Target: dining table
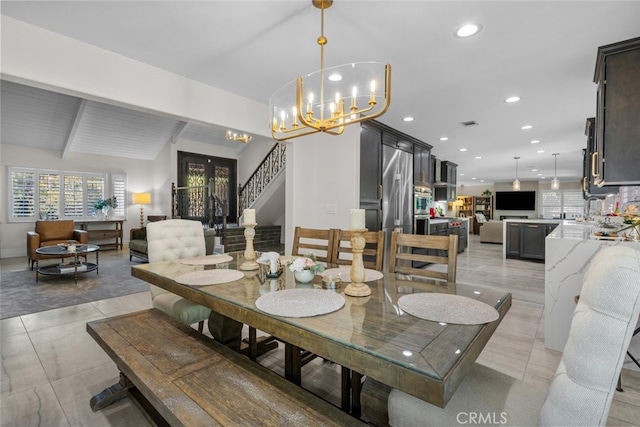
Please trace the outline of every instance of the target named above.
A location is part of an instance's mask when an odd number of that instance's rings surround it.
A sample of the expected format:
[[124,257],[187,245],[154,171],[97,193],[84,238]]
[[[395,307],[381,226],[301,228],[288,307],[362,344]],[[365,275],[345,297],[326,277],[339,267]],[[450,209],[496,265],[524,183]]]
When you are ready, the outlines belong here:
[[[244,252],[230,253],[225,262],[206,265],[184,263],[179,260],[158,262],[131,266],[133,276],[209,308],[213,311],[271,335],[285,343],[285,378],[300,385],[300,350],[304,349],[343,367],[342,407],[359,418],[361,409],[359,397],[361,378],[365,376],[438,406],[445,407],[511,306],[511,293],[456,283],[436,283],[429,279],[393,273],[384,273],[367,270],[366,284],[372,289],[371,295],[364,297],[345,296],[340,286],[325,290],[321,276],[317,276],[309,283],[299,283],[286,266],[278,278],[267,278],[268,267],[261,265],[259,270],[239,272],[238,267],[245,261]],[[474,324],[463,324],[410,314],[401,308],[402,299],[443,295],[487,306],[496,313],[495,320]],[[311,291],[318,302],[295,308],[300,311],[291,315],[273,314],[266,309],[267,298],[292,294]],[[324,314],[317,314],[318,308],[326,301],[340,304]],[[205,276],[229,277],[225,280],[212,278],[209,285]],[[214,270],[234,270],[234,274],[222,274]],[[445,306],[458,314],[465,309]],[[194,282],[182,279],[191,276],[200,278]],[[284,303],[285,308],[292,308],[293,304]],[[341,277],[348,282],[348,274]]]

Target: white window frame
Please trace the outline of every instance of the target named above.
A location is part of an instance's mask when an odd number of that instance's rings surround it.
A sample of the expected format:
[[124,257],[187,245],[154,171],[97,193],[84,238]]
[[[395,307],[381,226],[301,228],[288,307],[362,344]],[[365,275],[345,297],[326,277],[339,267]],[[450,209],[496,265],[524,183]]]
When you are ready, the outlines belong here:
[[584,209],[584,202],[581,189],[561,189],[557,190],[543,190],[542,193],[540,213],[543,219],[563,219],[561,215],[565,214],[567,219],[574,219],[583,215]]
[[[92,205],[94,201],[88,200],[88,179],[102,179],[103,183],[101,198],[117,197],[118,207],[113,210],[114,219],[126,219],[127,206],[126,189],[126,174],[118,174],[87,172],[82,172],[16,167],[8,167],[8,199],[7,208],[8,223],[23,223],[34,222],[41,219],[47,219],[46,212],[41,216],[40,207],[40,193],[39,189],[40,175],[58,175],[60,184],[58,190],[58,206],[53,208],[53,212],[48,219],[68,219],[82,221],[98,219]],[[75,210],[80,215],[70,216],[65,216],[64,195],[64,176],[76,176],[82,178],[82,210]],[[13,178],[15,173],[33,174],[33,190],[25,202],[27,209],[32,211],[30,215],[22,216],[14,216],[17,201],[14,198]]]

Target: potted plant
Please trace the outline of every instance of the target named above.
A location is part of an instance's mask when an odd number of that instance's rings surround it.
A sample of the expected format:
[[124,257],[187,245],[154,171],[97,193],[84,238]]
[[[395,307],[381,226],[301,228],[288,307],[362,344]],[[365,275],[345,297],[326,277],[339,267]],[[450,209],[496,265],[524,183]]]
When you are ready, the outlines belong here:
[[113,197],[105,199],[100,199],[95,202],[93,206],[96,212],[102,211],[104,215],[104,219],[108,219],[108,213],[110,208],[115,208],[119,205],[117,203],[117,199],[114,195]]
[[486,189],[481,195],[486,197],[490,197],[492,194],[492,192],[488,189]]
[[324,265],[317,262],[317,258],[314,254],[311,254],[296,258],[286,264],[291,272],[294,272],[295,279],[301,283],[309,283],[317,273],[324,271],[325,267]]

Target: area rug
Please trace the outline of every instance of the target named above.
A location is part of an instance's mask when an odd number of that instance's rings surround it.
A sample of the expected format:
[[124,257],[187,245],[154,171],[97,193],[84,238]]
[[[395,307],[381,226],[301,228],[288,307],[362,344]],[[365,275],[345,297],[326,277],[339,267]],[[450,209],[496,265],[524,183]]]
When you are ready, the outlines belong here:
[[78,275],[78,284],[75,283],[72,275],[64,276],[48,276],[40,275],[37,283],[34,271],[28,270],[4,272],[0,273],[0,319],[14,317],[69,306],[136,293],[150,290],[146,282],[131,276],[130,268],[137,263],[129,261],[128,256],[100,255],[99,274],[94,271]]

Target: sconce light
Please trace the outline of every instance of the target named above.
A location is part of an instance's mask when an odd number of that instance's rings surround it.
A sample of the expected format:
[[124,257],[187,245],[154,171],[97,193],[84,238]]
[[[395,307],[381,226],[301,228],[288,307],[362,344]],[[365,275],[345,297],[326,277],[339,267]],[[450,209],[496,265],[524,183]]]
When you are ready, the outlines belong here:
[[140,204],[140,228],[144,228],[144,220],[143,205],[152,203],[151,202],[151,194],[149,193],[134,193],[133,196],[133,203],[136,204]]

